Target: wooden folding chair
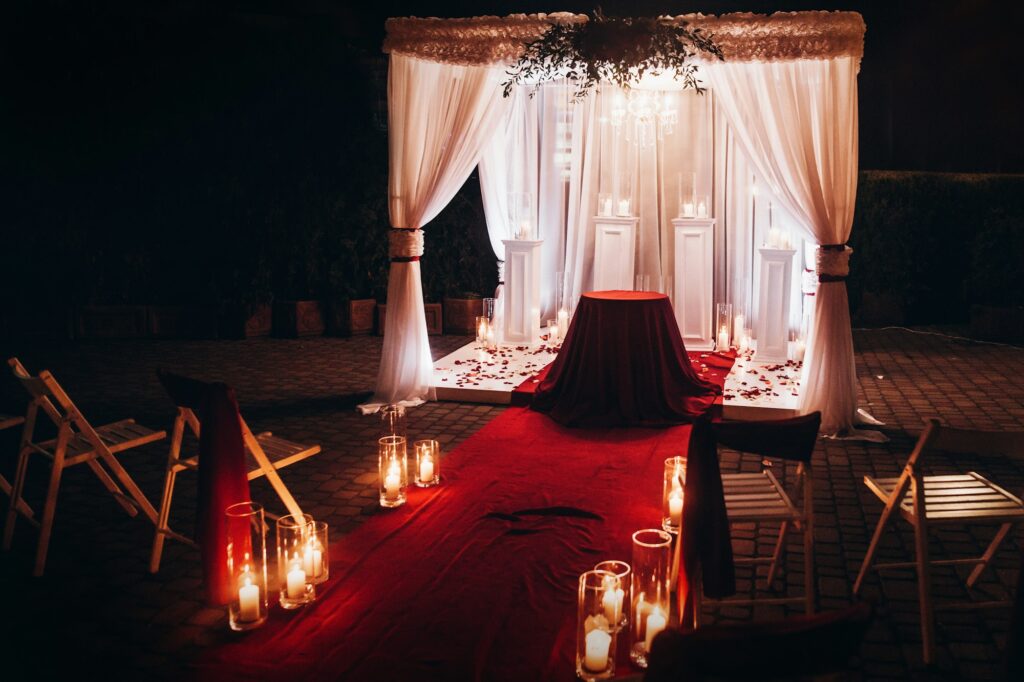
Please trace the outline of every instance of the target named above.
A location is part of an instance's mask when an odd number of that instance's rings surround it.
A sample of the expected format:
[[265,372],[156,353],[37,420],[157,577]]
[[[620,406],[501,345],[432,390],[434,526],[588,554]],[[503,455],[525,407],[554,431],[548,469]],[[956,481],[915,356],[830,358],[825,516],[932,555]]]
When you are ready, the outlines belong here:
[[[864,477],[865,485],[885,504],[853,588],[854,594],[858,594],[869,570],[916,569],[924,661],[930,664],[934,659],[935,634],[930,569],[932,565],[974,565],[966,583],[968,588],[973,587],[1015,524],[1024,522],[1024,504],[1020,499],[976,472],[953,475],[923,476],[920,465],[921,459],[927,451],[1010,456],[1024,456],[1024,432],[1000,432],[953,428],[941,425],[937,419],[929,419],[899,477],[885,478]],[[993,539],[981,557],[933,560],[929,556],[928,530],[931,525],[1000,524]],[[915,530],[915,560],[911,562],[874,563],[874,558],[883,532],[897,511]],[[938,608],[960,610],[1007,606],[1012,603],[1007,600],[945,604]]]
[[[4,528],[3,549],[9,549],[12,543],[16,519],[20,512],[40,530],[33,575],[39,576],[43,574],[61,477],[64,469],[79,464],[86,464],[131,517],[140,510],[155,524],[157,512],[114,455],[167,437],[165,431],[155,431],[127,419],[95,428],[87,421],[51,373],[43,370],[37,377],[32,377],[15,357],[8,361],[16,378],[31,396],[25,418],[16,470]],[[37,522],[33,516],[25,513],[23,495],[29,457],[33,453],[42,455],[53,462],[41,519]],[[39,442],[33,440],[35,423],[40,411],[59,428],[56,438]],[[111,477],[104,464],[118,481]]]
[[[303,445],[274,436],[270,431],[254,435],[240,414],[239,419],[246,450],[257,465],[249,471],[247,476],[249,481],[265,476],[285,506],[289,513],[301,517],[302,510],[276,471],[321,452],[320,445]],[[169,528],[169,516],[177,474],[186,470],[199,471],[199,455],[181,458],[181,447],[186,426],[198,440],[200,433],[200,422],[192,409],[178,405],[176,418],[173,427],[164,488],[150,560],[150,573],[158,572],[165,539],[171,538],[195,547],[196,541]],[[272,518],[278,518],[273,514],[267,513]]]
[[[762,469],[759,473],[721,474],[727,514],[730,525],[746,523],[780,522],[780,527],[772,557],[736,557],[735,564],[770,564],[764,587],[770,590],[784,554],[786,540],[790,530],[802,532],[804,549],[804,594],[800,596],[765,598],[730,598],[714,601],[720,604],[773,604],[804,603],[806,615],[814,614],[815,603],[813,479],[812,455],[820,424],[820,412],[789,419],[752,422],[721,422],[712,424],[718,446],[762,457]],[[769,468],[773,458],[798,461],[797,482],[792,488],[793,498]],[[698,589],[695,596],[694,621],[696,627],[700,624],[702,602],[710,602]],[[792,501],[797,494],[802,498],[799,506]]]

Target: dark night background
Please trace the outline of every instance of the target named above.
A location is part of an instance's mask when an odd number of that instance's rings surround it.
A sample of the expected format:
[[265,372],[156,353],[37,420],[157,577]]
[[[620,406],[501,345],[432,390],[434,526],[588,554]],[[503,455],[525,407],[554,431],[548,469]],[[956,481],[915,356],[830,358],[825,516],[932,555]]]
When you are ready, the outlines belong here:
[[[80,306],[103,304],[186,304],[220,308],[287,299],[383,298],[386,273],[386,59],[380,52],[386,16],[465,16],[560,10],[588,12],[595,2],[374,2],[351,4],[326,0],[206,2],[96,2],[41,0],[8,5],[2,20],[2,201],[0,211],[6,234],[0,260],[0,283],[6,299],[0,318],[9,335],[53,326],[52,319],[70,320]],[[868,27],[860,80],[860,169],[1018,175],[1024,170],[1019,28],[1023,12],[996,2],[743,2],[603,2],[605,14],[638,16],[664,13],[841,9],[860,11]],[[962,319],[970,302],[1021,304],[1021,177],[912,174],[870,174],[862,178],[854,247],[883,264],[855,260],[850,301],[856,312],[866,294],[885,293],[906,322]],[[487,245],[475,176],[459,197],[429,228],[423,282],[428,298],[494,286],[494,263]],[[996,274],[972,271],[969,262],[995,264]],[[925,248],[934,265],[909,264]],[[446,259],[429,258],[443,248]]]

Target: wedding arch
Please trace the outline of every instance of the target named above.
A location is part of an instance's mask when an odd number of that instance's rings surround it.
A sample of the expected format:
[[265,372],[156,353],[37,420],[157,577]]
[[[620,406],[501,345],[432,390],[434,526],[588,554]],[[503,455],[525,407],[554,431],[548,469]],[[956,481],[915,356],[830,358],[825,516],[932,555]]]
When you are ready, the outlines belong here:
[[[557,78],[509,86],[509,71],[525,50],[554,25],[582,24],[588,16],[564,13],[454,19],[389,18],[384,50],[388,55],[390,257],[386,331],[375,395],[366,409],[385,403],[417,404],[431,398],[432,360],[428,341],[418,260],[424,251],[424,227],[445,208],[478,165],[488,230],[496,257],[503,261],[510,194],[528,188],[538,193],[531,217],[545,240],[543,256],[545,313],[557,289],[571,302],[593,285],[593,217],[599,213],[598,199],[609,182],[628,182],[644,227],[637,236],[637,272],[666,273],[670,237],[665,231],[675,177],[693,176],[689,192],[696,196],[697,176],[715,224],[715,297],[757,314],[750,284],[756,271],[752,246],[777,220],[807,245],[806,257],[796,259],[794,300],[806,309],[806,356],[802,375],[801,411],[821,410],[825,433],[850,430],[858,420],[853,349],[846,288],[858,165],[857,76],[863,51],[864,21],[854,12],[796,12],[767,15],[741,14],[662,17],[659,21],[704,31],[721,50],[723,60],[694,57],[705,96],[673,86],[670,79],[650,86],[671,116],[638,118],[630,136],[621,134],[623,91],[610,84],[577,99],[573,83]],[[623,176],[611,166],[629,166]]]

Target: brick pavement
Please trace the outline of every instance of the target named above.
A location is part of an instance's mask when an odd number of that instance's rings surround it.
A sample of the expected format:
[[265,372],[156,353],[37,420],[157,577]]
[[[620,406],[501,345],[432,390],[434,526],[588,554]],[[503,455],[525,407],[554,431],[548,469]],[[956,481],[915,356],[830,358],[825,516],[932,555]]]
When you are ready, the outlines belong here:
[[[187,678],[187,663],[203,649],[231,637],[223,610],[207,608],[201,601],[199,553],[168,541],[161,570],[155,577],[146,571],[153,527],[141,519],[127,517],[83,466],[65,473],[45,578],[30,578],[35,531],[20,523],[12,552],[0,554],[0,574],[7,602],[0,609],[0,661],[13,661],[25,680],[98,666],[108,678]],[[153,375],[157,366],[234,384],[245,416],[255,430],[270,430],[290,439],[322,443],[323,453],[283,471],[281,475],[307,511],[331,524],[333,543],[376,512],[376,420],[352,409],[373,386],[380,346],[379,337],[344,339],[213,341],[128,341],[3,349],[5,358],[16,353],[31,371],[50,368],[94,424],[128,416],[150,426],[168,428],[174,413]],[[965,342],[895,330],[855,331],[860,399],[893,439],[888,444],[819,440],[814,459],[821,485],[816,489],[816,563],[821,608],[834,609],[849,603],[851,586],[881,506],[860,482],[865,474],[897,475],[924,417],[936,416],[956,426],[1024,428],[1024,350]],[[866,679],[997,679],[1009,620],[1007,612],[942,614],[938,630],[938,664],[927,670],[921,664],[914,575],[906,571],[868,580],[864,595],[878,604],[878,618],[869,633],[854,677]],[[436,434],[449,450],[498,415],[504,408],[433,402],[410,411],[410,432]],[[979,458],[926,463],[933,474],[974,468],[1016,492],[1024,491],[1024,462]],[[127,454],[122,460],[151,500],[159,500],[166,441]],[[1016,582],[1020,543],[1011,542],[976,588],[977,595],[1004,596]],[[992,529],[942,530],[934,534],[932,554],[982,552]],[[193,479],[184,474],[176,495],[172,526],[191,528],[195,503]],[[773,526],[736,528],[737,551],[771,550]],[[909,559],[913,536],[902,526],[886,536],[881,559]],[[731,607],[722,608],[712,619],[741,620],[782,615],[779,607]],[[964,597],[965,591],[953,568],[936,572],[935,592],[938,597]],[[794,588],[802,584],[802,559],[797,537],[787,553],[785,580]],[[0,473],[11,479],[15,455],[16,433],[0,433]],[[0,411],[21,412],[24,404],[13,381],[0,380]],[[29,472],[29,502],[39,502],[46,469],[37,463]],[[465,337],[432,337],[435,358],[465,343]],[[722,471],[758,470],[758,461],[725,455]],[[253,496],[273,509],[281,506],[264,480],[253,483]],[[740,588],[749,589],[751,574],[740,571]]]

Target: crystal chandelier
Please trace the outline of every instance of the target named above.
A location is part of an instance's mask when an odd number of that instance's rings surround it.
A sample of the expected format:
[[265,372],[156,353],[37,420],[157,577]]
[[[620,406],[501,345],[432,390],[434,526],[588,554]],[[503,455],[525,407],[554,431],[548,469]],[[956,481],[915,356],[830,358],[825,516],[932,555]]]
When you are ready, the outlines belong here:
[[609,120],[617,134],[625,128],[626,137],[643,149],[652,146],[656,140],[662,141],[665,135],[671,135],[677,122],[677,110],[672,107],[669,95],[665,92],[629,89],[624,97],[621,92],[615,95]]

